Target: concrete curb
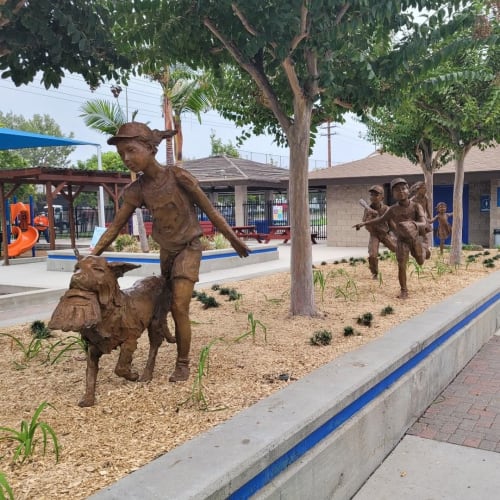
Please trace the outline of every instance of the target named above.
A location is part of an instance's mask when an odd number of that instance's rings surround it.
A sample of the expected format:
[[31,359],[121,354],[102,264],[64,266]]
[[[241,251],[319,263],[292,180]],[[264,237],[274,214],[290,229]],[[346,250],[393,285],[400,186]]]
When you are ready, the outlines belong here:
[[91,497],[96,500],[145,498],[182,499],[265,498],[314,499],[351,498],[400,440],[406,431],[500,326],[500,312],[499,273],[494,273],[414,318],[399,325],[377,340],[336,360],[242,412],[226,422],[175,449]]
[[12,309],[27,306],[31,306],[34,304],[41,305],[51,303],[57,300],[66,292],[67,288],[55,288],[49,289],[41,289],[25,291],[21,291],[17,293],[9,293],[8,295],[0,296],[0,312],[7,312]]
[[[259,246],[251,246],[251,252],[244,262],[232,248],[204,251],[202,257],[200,268],[200,273],[205,273],[220,270],[272,261],[279,259],[278,247],[271,245],[261,245]],[[160,261],[158,253],[149,253],[105,252],[101,255],[106,258],[109,262],[128,262],[140,265],[141,267],[127,273],[128,276],[148,276],[160,273]],[[76,262],[76,258],[72,250],[48,251],[47,262],[47,270],[52,271],[73,272],[74,267]],[[83,252],[80,253],[85,256],[89,251]]]

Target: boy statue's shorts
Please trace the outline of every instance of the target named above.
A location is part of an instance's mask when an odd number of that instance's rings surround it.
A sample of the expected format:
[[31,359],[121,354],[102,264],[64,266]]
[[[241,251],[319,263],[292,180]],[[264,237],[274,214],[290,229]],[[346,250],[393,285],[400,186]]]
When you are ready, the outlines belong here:
[[160,262],[162,275],[167,277],[167,279],[183,278],[196,283],[199,279],[199,271],[202,253],[202,249],[200,240],[198,237],[193,240],[183,249],[177,253],[170,253],[167,251],[160,249]]

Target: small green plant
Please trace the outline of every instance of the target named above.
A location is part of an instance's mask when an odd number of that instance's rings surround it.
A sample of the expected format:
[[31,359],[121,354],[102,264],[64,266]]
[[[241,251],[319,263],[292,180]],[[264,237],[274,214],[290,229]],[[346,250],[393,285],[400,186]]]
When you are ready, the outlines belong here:
[[432,270],[436,272],[438,277],[440,277],[444,275],[449,273],[453,273],[453,268],[446,262],[441,258],[438,258],[435,263]]
[[0,500],[14,500],[14,498],[13,491],[8,482],[6,477],[5,476],[1,471],[0,474]]
[[228,295],[228,300],[231,301],[236,301],[240,300],[242,296],[235,288],[231,289]]
[[342,269],[340,269],[330,274],[335,278],[340,277],[345,277],[345,282],[343,285],[339,285],[335,286],[335,298],[342,297],[346,300],[348,299],[353,300],[358,297],[358,292],[357,287],[355,282],[349,275],[349,274]]
[[215,298],[216,297],[208,296],[201,301],[204,307],[203,308],[205,309],[218,307],[220,305],[219,304]]
[[353,327],[351,326],[345,326],[343,330],[344,337],[345,336],[350,336],[354,335],[355,331]]
[[371,327],[371,326],[373,319],[373,314],[370,312],[368,312],[363,314],[357,318],[357,323],[362,325]]
[[219,304],[214,297],[208,295],[204,292],[196,292],[194,290],[192,296],[202,303],[204,307],[204,309],[207,309],[213,307],[217,307],[220,305]]
[[310,339],[310,344],[313,345],[330,345],[332,340],[332,334],[330,331],[326,330],[318,330],[320,331],[316,331]]
[[209,374],[209,357],[211,349],[217,342],[226,342],[223,338],[220,337],[213,340],[201,349],[196,373],[194,379],[190,397],[185,402],[189,401],[190,398],[200,409],[207,410],[208,408],[208,401],[204,391],[204,378]]
[[28,361],[36,357],[39,353],[42,347],[42,339],[38,338],[34,338],[28,343],[30,344],[25,344],[19,339],[15,336],[11,334],[5,333],[0,333],[0,335],[10,338],[12,341],[22,352],[25,360]]
[[272,298],[274,297],[268,298],[264,293],[264,297],[267,302],[272,302],[270,303],[278,305],[283,303],[285,299],[283,298],[285,297],[277,298]]
[[33,455],[37,441],[35,434],[36,434],[38,429],[42,433],[43,441],[43,454],[45,455],[48,438],[52,440],[57,464],[59,457],[59,447],[57,437],[53,429],[46,423],[39,420],[40,415],[47,406],[54,408],[49,402],[42,402],[38,407],[29,422],[24,420],[21,423],[20,430],[6,427],[0,427],[0,431],[8,432],[8,435],[0,438],[15,441],[19,443],[14,452],[13,462],[16,462],[20,457],[22,462]]
[[384,307],[381,311],[381,315],[384,316],[389,315],[394,313],[394,311],[393,307],[389,305],[389,306]]
[[313,272],[313,282],[314,286],[319,286],[319,287],[321,291],[321,302],[324,302],[324,294],[327,282],[327,276],[325,276],[324,272],[320,270],[314,269]]
[[150,252],[152,252],[156,253],[160,251],[160,245],[153,239],[151,235],[147,237],[147,239]]
[[[81,352],[86,353],[88,349],[88,342],[83,338],[79,336],[68,336],[67,338],[60,340],[51,346],[47,354],[47,362],[52,365],[56,363],[62,359],[64,355],[72,351],[77,351]],[[53,354],[55,356],[52,358]]]
[[424,272],[423,266],[417,263],[417,261],[412,257],[410,257],[408,261],[408,267],[413,266],[413,271],[412,269],[411,274],[416,273],[418,280],[421,276]]
[[267,344],[267,328],[260,320],[256,320],[251,312],[247,315],[247,326],[249,327],[249,331],[246,332],[235,339],[235,342],[238,342],[248,336],[252,337],[253,342],[255,342],[257,327],[260,327],[264,334],[264,340]]
[[483,260],[483,266],[487,268],[493,268],[495,267],[495,263],[493,259],[492,258],[488,258]]
[[241,295],[236,289],[232,288],[223,287],[218,289],[220,290],[219,291],[220,295],[227,296],[229,301],[236,301],[240,299],[241,299]]
[[466,259],[465,264],[465,268],[468,269],[469,265],[476,262],[477,256],[478,255],[470,254],[469,254]]
[[220,285],[216,283],[212,285],[211,288],[212,291],[219,291],[221,287],[220,286]]
[[139,246],[139,242],[133,235],[123,234],[117,237],[114,243],[114,247],[117,252],[138,252],[140,247]]
[[40,320],[36,320],[31,324],[30,329],[32,334],[34,338],[39,339],[46,339],[50,337],[51,336],[51,332],[44,322]]
[[220,249],[229,248],[230,244],[228,240],[221,234],[215,234],[212,239],[213,240],[214,248],[216,249]]

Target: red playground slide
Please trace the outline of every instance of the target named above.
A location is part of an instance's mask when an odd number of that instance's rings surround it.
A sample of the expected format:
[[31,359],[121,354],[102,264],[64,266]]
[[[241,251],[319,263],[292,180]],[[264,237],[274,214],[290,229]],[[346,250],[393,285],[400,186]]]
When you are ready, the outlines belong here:
[[29,250],[37,243],[39,235],[38,231],[35,227],[28,225],[29,217],[29,206],[19,202],[10,205],[11,219],[13,223],[18,217],[20,225],[18,226],[12,226],[11,233],[15,240],[8,245],[8,257],[16,257]]

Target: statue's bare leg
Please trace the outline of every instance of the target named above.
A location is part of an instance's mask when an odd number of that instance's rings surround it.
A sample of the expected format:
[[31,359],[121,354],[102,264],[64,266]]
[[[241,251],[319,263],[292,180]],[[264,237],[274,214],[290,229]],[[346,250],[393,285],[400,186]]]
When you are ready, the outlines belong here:
[[189,356],[191,340],[191,326],[189,316],[189,310],[194,284],[192,281],[182,278],[173,279],[171,312],[175,325],[175,335],[177,344],[177,357],[175,369],[169,378],[170,382],[184,381],[188,379],[190,371],[189,368]]

